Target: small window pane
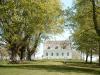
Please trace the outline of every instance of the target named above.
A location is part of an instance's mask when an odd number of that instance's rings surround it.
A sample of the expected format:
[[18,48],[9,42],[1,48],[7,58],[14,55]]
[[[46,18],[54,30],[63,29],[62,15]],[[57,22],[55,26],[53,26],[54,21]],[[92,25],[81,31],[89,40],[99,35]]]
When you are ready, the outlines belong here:
[[56,53],[57,56],[59,56],[59,53]]
[[62,56],[64,56],[64,53],[62,53]]
[[53,53],[51,53],[51,56],[53,56]]
[[56,46],[55,49],[58,49],[58,46]]
[[50,49],[50,47],[47,48]]
[[69,56],[69,52],[67,52],[67,56]]
[[63,46],[63,49],[66,49],[66,46]]
[[48,53],[46,53],[46,56],[48,56]]

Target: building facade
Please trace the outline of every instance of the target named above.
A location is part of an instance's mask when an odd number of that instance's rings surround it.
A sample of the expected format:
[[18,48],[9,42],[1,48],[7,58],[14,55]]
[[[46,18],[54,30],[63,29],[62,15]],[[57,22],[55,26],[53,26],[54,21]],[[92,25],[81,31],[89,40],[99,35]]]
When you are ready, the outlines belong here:
[[43,59],[72,59],[72,51],[70,46],[70,42],[65,40],[63,41],[46,41],[44,44],[43,57]]

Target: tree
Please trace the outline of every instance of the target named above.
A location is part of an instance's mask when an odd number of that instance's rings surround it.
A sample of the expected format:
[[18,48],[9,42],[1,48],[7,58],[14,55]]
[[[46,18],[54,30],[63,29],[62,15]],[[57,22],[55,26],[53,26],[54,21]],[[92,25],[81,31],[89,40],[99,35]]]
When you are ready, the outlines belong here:
[[93,18],[94,27],[96,32],[99,37],[98,43],[99,41],[99,67],[100,65],[100,27],[98,21],[100,18],[97,20],[96,9],[95,0],[92,0],[92,9],[93,15],[92,14]]
[[[39,38],[40,38],[40,34],[45,33],[57,33],[62,32],[62,29],[60,28],[63,22],[62,16],[61,15],[61,11],[62,13],[61,8],[60,1],[58,0],[47,0],[49,1],[41,0],[37,0],[39,1],[33,0],[18,0],[14,1],[10,0],[3,3],[3,1],[1,1],[0,7],[1,5],[0,11],[3,11],[1,12],[0,12],[1,16],[0,14],[0,27],[2,30],[2,36],[5,40],[7,43],[9,47],[9,49],[11,52],[11,59],[12,61],[16,61],[16,56],[19,55],[21,60],[22,60],[24,56],[23,55],[26,49],[32,54],[36,50]],[[31,50],[30,52],[30,49],[27,49],[27,46],[29,46],[30,41],[28,40],[34,36],[34,37],[38,37],[35,41],[34,45]]]
[[[73,29],[73,32],[74,36],[73,36],[75,41],[74,41],[77,46],[75,47],[77,47],[84,51],[85,48],[87,56],[88,58],[88,52],[91,53],[91,58],[92,58],[92,52],[95,47],[97,48],[95,49],[98,49],[98,44],[96,43],[100,43],[98,41],[98,36],[96,30],[95,32],[95,27],[93,19],[93,14],[92,10],[93,12],[91,1],[89,0],[76,0],[75,3],[74,9],[75,8],[73,11],[69,10],[66,12],[69,12],[69,16],[68,19],[72,21],[69,22],[69,26]],[[100,18],[98,12],[96,15],[98,16],[97,20],[96,20],[98,24],[100,23],[99,20]],[[98,7],[96,10],[99,12],[99,11]],[[74,15],[72,15],[72,12],[74,12]],[[96,54],[98,51],[98,50],[96,50]],[[94,43],[89,43],[89,42],[93,42]],[[91,59],[91,63],[92,63],[92,59]],[[100,26],[96,27],[99,28],[99,27]],[[89,51],[86,50],[88,49]]]
[[[94,48],[97,49],[98,45],[97,46],[97,41],[95,37],[97,36],[94,30],[90,31],[88,31],[84,32],[86,31],[82,32],[82,29],[78,29],[80,30],[76,30],[78,31],[73,34],[74,47],[75,45],[77,50],[81,50],[81,52],[86,53],[86,64],[87,62],[88,56],[90,55],[91,56],[91,60],[90,63],[92,63],[92,54],[97,54],[97,51],[99,50],[94,50]],[[93,35],[94,35],[94,36],[93,37]]]

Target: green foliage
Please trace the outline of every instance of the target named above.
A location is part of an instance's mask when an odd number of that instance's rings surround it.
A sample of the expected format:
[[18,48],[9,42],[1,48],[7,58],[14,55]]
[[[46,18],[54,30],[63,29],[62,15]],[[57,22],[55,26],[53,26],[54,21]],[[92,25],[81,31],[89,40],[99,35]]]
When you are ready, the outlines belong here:
[[[36,35],[39,35],[41,33],[51,33],[49,34],[56,33],[54,34],[63,32],[63,28],[62,30],[61,27],[63,24],[63,20],[61,7],[60,0],[46,0],[48,1],[42,0],[37,0],[39,1],[33,0],[7,0],[6,2],[0,1],[0,27],[2,32],[2,36],[9,46],[9,50],[14,50],[18,52],[24,49],[24,51],[30,42],[29,39],[33,37],[39,37]],[[35,45],[36,47],[38,46],[36,45]],[[37,42],[36,44],[38,44]]]
[[[98,53],[98,40],[100,39],[97,34],[95,30],[95,28],[93,20],[93,13],[92,4],[90,0],[76,0],[75,3],[74,7],[72,9],[68,9],[66,13],[68,13],[69,17],[67,18],[69,21],[69,25],[73,30],[72,36],[73,38],[74,45],[77,49],[82,51],[85,52],[87,51],[85,50],[89,50],[90,52],[91,48],[94,52],[94,53]],[[99,14],[95,14],[97,15],[98,26],[100,22],[99,20],[100,20]],[[99,8],[97,6],[96,10],[99,12]],[[98,27],[99,29],[99,26]]]

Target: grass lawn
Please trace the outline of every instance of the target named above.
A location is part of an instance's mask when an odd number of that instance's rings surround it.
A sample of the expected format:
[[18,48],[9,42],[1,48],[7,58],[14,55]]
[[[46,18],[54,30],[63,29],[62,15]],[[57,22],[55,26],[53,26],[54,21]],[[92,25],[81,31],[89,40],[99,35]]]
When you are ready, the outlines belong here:
[[[1,64],[0,67],[0,75],[100,75],[100,68],[95,66],[96,65],[91,66],[89,63],[87,68],[87,66],[84,66],[88,64],[76,63],[69,63],[63,64],[62,62],[54,61],[32,61],[34,62],[30,62],[30,64]],[[81,66],[78,66],[79,65]]]

